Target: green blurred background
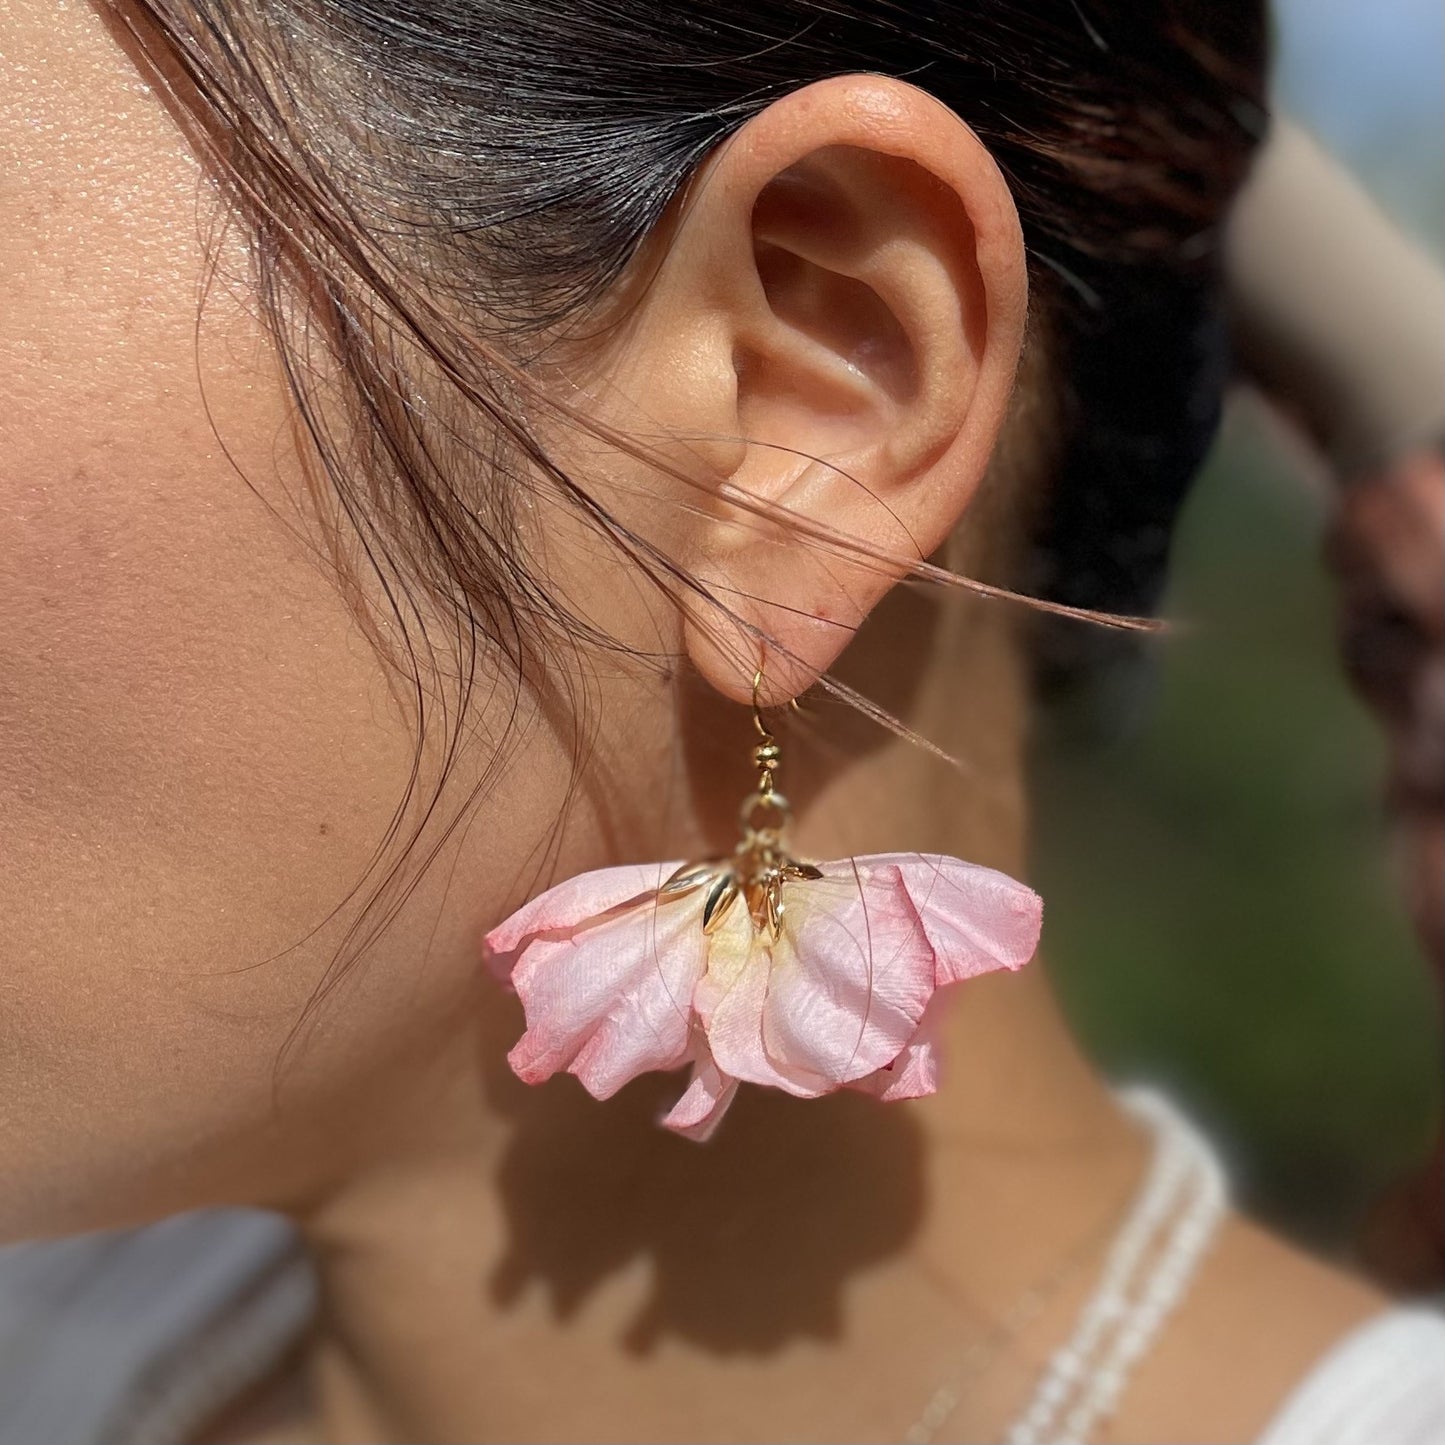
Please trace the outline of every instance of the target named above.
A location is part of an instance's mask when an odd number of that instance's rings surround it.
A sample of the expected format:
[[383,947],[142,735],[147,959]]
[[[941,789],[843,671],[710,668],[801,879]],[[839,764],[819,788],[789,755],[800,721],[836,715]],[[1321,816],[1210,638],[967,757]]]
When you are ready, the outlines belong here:
[[[1319,556],[1327,500],[1256,403],[1232,403],[1218,444],[1183,519],[1165,612],[1184,626],[1158,649],[1152,696],[1127,735],[1107,741],[1051,736],[1037,757],[1038,881],[1050,905],[1052,965],[1062,997],[1088,1047],[1116,1075],[1163,1080],[1226,1145],[1246,1204],[1321,1245],[1344,1246],[1379,1189],[1422,1160],[1441,1118],[1440,996],[1416,947],[1394,883],[1381,799],[1383,740],[1348,690],[1333,651],[1331,590]],[[1437,0],[1285,0],[1277,5],[1276,97],[1347,160],[1386,208],[1438,255],[1445,256],[1445,93],[1441,93],[1442,11]]]

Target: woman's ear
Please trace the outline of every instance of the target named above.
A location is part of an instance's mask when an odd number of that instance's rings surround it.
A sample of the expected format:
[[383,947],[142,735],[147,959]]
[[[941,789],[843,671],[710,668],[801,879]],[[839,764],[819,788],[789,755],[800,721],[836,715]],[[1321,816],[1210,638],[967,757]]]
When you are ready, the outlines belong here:
[[[859,624],[910,563],[936,550],[961,517],[984,475],[1007,410],[1026,325],[1026,259],[1017,212],[1001,174],[974,132],[925,92],[883,77],[860,74],[819,82],[772,104],[717,151],[692,186],[670,244],[639,306],[628,384],[645,387],[650,417],[695,439],[724,479],[700,506],[695,496],[678,544],[681,564],[740,619],[740,626],[703,596],[689,593],[685,644],[698,669],[724,694],[744,702],[765,649],[769,703],[799,693],[830,667]],[[857,550],[819,540],[818,533],[851,539]]]

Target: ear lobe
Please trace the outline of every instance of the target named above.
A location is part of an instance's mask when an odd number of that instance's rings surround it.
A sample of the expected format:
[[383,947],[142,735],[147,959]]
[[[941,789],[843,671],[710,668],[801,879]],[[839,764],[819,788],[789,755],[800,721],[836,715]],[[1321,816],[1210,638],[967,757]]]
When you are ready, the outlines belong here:
[[[746,702],[761,654],[766,653],[768,702],[800,693],[828,669],[877,601],[907,570],[939,547],[962,515],[984,474],[1007,409],[1025,331],[1026,258],[1016,211],[999,171],[979,140],[955,115],[923,92],[880,76],[852,76],[819,83],[774,103],[716,156],[664,266],[683,295],[689,266],[699,267],[692,294],[709,296],[713,335],[730,339],[735,385],[729,431],[745,439],[716,509],[697,519],[686,565],[740,620],[732,622],[701,596],[688,599],[687,647],[694,662],[720,692]],[[719,414],[714,396],[698,412]]]

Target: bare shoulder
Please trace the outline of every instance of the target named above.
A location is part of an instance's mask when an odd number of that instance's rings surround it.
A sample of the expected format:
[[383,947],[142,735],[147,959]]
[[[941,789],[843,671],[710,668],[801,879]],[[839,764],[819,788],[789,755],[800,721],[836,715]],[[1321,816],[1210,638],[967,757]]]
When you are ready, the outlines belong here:
[[1320,1260],[1242,1217],[1234,1216],[1227,1222],[1185,1303],[1130,1386],[1111,1435],[1115,1441],[1164,1440],[1179,1442],[1253,1441],[1259,1437],[1294,1388],[1341,1338],[1392,1303],[1387,1296],[1344,1268]]

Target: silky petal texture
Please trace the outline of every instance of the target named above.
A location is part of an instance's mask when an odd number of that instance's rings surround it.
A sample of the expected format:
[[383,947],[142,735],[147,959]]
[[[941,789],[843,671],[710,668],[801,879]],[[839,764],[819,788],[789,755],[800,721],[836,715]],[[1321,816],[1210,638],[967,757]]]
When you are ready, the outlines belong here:
[[673,1107],[660,1121],[663,1126],[696,1142],[702,1142],[711,1136],[729,1107],[736,1093],[739,1081],[723,1073],[710,1058],[696,1062],[689,1086]]
[[1018,969],[1034,955],[1041,927],[1041,902],[1031,890],[1000,872],[945,856],[914,853],[871,855],[820,865],[823,878],[785,883],[780,937],[771,943],[754,929],[746,908],[736,902],[710,936],[701,927],[702,889],[671,897],[657,894],[677,863],[633,865],[583,874],[539,895],[486,937],[488,959],[523,999],[528,1028],[508,1057],[519,1077],[533,1084],[568,1069],[597,1097],[606,1098],[638,1074],[695,1061],[690,1085],[661,1123],[691,1139],[709,1136],[729,1106],[740,1079],[810,1098],[847,1086],[892,1101],[936,1092],[939,1079],[938,990],[994,969]]
[[822,866],[829,878],[856,866],[870,891],[875,880],[896,876],[907,890],[937,959],[936,984],[941,987],[1000,968],[1016,970],[1031,960],[1037,948],[1042,924],[1042,901],[1035,892],[1002,872],[943,855],[913,854],[870,855]]
[[768,944],[754,932],[745,907],[735,906],[717,931],[711,936],[707,971],[694,994],[694,1004],[704,1028],[712,1055],[724,1073],[744,1081],[769,1086],[803,1097],[815,1097],[836,1087],[826,1081],[777,1067],[765,1050],[761,1020],[768,992],[771,959]]
[[849,1088],[869,1093],[887,1103],[924,1097],[937,1092],[941,1081],[941,1025],[948,998],[948,990],[939,990],[931,999],[917,1033],[890,1065],[849,1084]]
[[515,1072],[526,1082],[537,1084],[563,1068],[573,1072],[595,1097],[606,1098],[639,1073],[675,1068],[688,1057],[692,994],[705,966],[706,948],[697,905],[684,898],[647,899],[595,926],[579,929],[572,938],[536,937],[526,942],[512,972],[512,983],[524,1005],[528,1028],[508,1057]]
[[892,1063],[915,1035],[935,986],[935,953],[897,866],[863,867],[873,860],[859,859],[857,873],[849,862],[826,865],[824,880],[785,886],[783,919],[761,1021],[764,1048],[771,1062],[795,1077],[802,1075],[827,1090],[856,1080]]
[[633,864],[588,872],[564,881],[528,902],[484,937],[484,948],[499,973],[508,974],[517,954],[531,935],[553,932],[566,935],[597,924],[611,910],[656,892],[681,864],[675,862],[658,864]]

